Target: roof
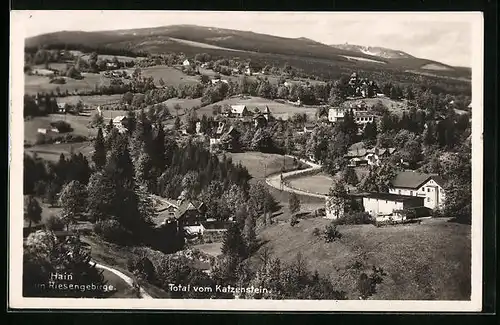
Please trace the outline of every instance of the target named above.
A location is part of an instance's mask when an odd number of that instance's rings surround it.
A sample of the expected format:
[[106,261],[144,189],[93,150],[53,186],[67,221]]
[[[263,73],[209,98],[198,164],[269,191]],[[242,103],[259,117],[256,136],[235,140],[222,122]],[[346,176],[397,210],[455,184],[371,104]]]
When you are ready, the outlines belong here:
[[432,179],[440,185],[443,185],[444,183],[443,179],[439,175],[433,174],[427,174],[410,171],[405,171],[400,173],[391,181],[393,188],[402,188],[417,189],[429,180]]
[[203,204],[203,202],[195,201],[183,201],[185,202],[181,203],[178,209],[175,214],[175,218],[178,219],[184,215],[187,211],[195,210],[199,211],[199,210]]
[[125,119],[127,118],[124,116],[118,116],[113,119],[113,123],[117,123],[121,122]]
[[388,193],[372,192],[370,193],[365,193],[361,196],[364,198],[371,198],[379,200],[383,200],[392,201],[402,202],[410,200],[421,200],[423,205],[424,197],[415,196],[403,195],[394,194]]
[[246,108],[246,105],[231,105],[231,112],[233,113],[242,114]]
[[383,155],[387,153],[390,154],[394,153],[396,149],[394,148],[371,148],[367,149],[359,146],[357,146],[349,150],[347,154],[343,157],[349,158],[350,157],[362,157],[368,154],[372,154]]

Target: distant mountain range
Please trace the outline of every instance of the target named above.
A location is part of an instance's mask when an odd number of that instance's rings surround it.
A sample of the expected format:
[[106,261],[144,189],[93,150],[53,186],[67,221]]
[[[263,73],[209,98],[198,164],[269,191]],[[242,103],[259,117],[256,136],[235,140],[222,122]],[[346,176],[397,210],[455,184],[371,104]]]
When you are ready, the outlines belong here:
[[397,50],[390,49],[382,47],[375,47],[359,45],[349,44],[339,44],[329,45],[335,48],[357,52],[365,54],[379,57],[387,59],[395,59],[404,58],[408,59],[411,58],[415,58],[415,57],[405,52]]
[[110,31],[83,32],[79,31],[61,31],[28,38],[25,43],[27,47],[35,47],[54,44],[81,44],[91,47],[100,47],[125,49],[133,51],[149,52],[155,54],[176,51],[228,51],[246,53],[272,54],[284,57],[284,56],[334,63],[343,66],[347,64],[378,66],[382,69],[386,67],[416,73],[437,75],[441,74],[468,79],[470,75],[470,69],[450,66],[436,61],[418,58],[401,51],[377,47],[369,47],[348,44],[338,45],[327,45],[304,37],[294,38],[288,38],[256,33],[252,32],[192,25],[174,25],[161,27]]

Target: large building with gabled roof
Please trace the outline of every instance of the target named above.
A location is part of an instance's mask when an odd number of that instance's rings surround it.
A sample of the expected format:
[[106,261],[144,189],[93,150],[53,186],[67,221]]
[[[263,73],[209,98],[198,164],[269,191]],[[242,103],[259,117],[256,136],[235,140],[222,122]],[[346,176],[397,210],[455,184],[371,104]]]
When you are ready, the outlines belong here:
[[424,206],[433,209],[444,207],[445,199],[444,180],[439,175],[433,174],[428,174],[410,171],[405,171],[399,173],[391,182],[391,187],[388,193],[400,195],[417,196],[424,198]]

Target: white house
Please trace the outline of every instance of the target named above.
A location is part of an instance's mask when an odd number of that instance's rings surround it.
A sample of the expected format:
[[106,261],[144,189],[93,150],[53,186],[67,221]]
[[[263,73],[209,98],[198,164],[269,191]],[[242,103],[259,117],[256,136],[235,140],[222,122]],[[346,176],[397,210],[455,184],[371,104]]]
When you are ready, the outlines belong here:
[[441,208],[444,206],[445,200],[444,182],[440,176],[432,174],[427,174],[410,171],[406,171],[398,174],[391,182],[391,187],[388,191],[392,194],[415,196],[425,198],[424,206],[430,209]]
[[237,117],[242,117],[251,115],[246,106],[247,105],[231,105],[231,115]]
[[118,116],[113,119],[113,126],[117,128],[120,133],[123,133],[127,131],[125,124],[127,120],[127,117],[125,116]]
[[357,124],[363,127],[368,123],[373,123],[375,118],[375,116],[374,115],[367,112],[359,111],[360,112],[356,111],[358,112],[354,112],[354,118]]
[[[398,215],[399,212],[406,209],[419,208],[423,206],[424,202],[424,197],[402,195],[387,193],[365,193],[363,196],[363,203],[364,211],[377,218]],[[403,221],[404,217],[402,217]]]
[[187,59],[185,60],[184,60],[182,64],[183,64],[184,67],[190,66],[191,64],[189,60]]
[[118,68],[118,67],[117,63],[113,62],[107,62],[106,65],[107,68],[110,69],[114,69]]
[[328,121],[333,123],[342,121],[344,119],[346,112],[347,114],[347,109],[345,108],[330,108],[328,112]]

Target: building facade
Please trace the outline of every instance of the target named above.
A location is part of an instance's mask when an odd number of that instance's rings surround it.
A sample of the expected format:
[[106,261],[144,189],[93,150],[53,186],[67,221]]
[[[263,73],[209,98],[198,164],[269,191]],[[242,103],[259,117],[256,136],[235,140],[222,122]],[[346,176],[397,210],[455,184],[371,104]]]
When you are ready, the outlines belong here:
[[383,216],[388,215],[393,215],[400,211],[407,209],[416,208],[421,208],[424,204],[424,198],[415,196],[400,195],[388,193],[366,193],[363,197],[363,203],[364,211],[375,217]]
[[446,197],[444,187],[444,181],[437,175],[427,174],[409,171],[399,173],[391,183],[392,187],[388,190],[392,194],[412,196],[420,197],[424,199],[424,206],[430,209],[443,208],[444,206]]

